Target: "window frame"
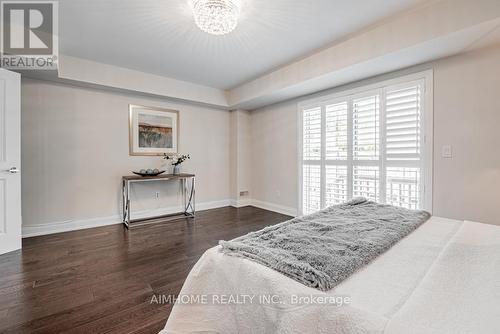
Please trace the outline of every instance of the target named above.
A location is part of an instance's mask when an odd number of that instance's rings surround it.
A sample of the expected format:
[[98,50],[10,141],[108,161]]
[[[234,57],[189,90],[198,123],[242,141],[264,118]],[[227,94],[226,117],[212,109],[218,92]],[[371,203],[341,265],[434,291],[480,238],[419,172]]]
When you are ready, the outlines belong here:
[[[384,93],[386,88],[403,87],[418,82],[422,85],[423,90],[421,100],[421,138],[420,147],[421,151],[420,170],[420,180],[422,208],[432,214],[433,208],[433,69],[401,76],[364,85],[360,83],[358,87],[342,90],[299,102],[297,106],[298,128],[298,214],[303,215],[303,167],[304,163],[303,156],[303,110],[317,107],[321,108],[322,119],[325,120],[326,106],[348,100],[348,153],[352,153],[352,109],[349,105],[352,104],[352,100],[378,92],[380,96],[381,103],[385,104],[385,97]],[[383,167],[379,171],[379,178],[385,177],[386,173],[385,140],[386,140],[385,125],[386,118],[384,105],[379,112],[380,142],[379,160],[374,160],[372,164],[366,160],[353,164],[353,157],[348,155],[347,160],[328,160],[325,155],[326,145],[326,121],[321,123],[321,158],[313,163],[320,166],[321,180],[321,194],[322,202],[319,207],[324,207],[325,175],[326,165],[338,165],[347,166],[348,174],[353,172],[353,165],[379,165]],[[380,196],[385,196],[386,189],[382,189],[382,184],[380,184],[381,189]],[[352,194],[352,184],[347,185],[351,189],[350,194]]]

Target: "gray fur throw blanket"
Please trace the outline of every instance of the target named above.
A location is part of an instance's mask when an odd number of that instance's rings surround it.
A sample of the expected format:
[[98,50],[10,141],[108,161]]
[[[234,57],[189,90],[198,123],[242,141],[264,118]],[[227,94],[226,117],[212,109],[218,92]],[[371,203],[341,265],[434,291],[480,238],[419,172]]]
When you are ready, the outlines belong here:
[[312,214],[292,219],[234,239],[230,241],[220,241],[221,251],[225,254],[252,260],[275,270],[307,286],[324,291],[330,290],[352,274],[389,249],[400,240],[412,232],[419,226],[430,218],[430,214],[424,211],[410,210],[389,205],[384,205],[361,198],[356,198],[348,202],[330,207]]

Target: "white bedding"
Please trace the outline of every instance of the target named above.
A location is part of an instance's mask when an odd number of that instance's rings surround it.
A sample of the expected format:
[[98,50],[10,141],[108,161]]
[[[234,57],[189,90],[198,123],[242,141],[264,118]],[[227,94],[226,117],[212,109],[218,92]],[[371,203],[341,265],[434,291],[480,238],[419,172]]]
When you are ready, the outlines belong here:
[[[204,296],[203,303],[179,303],[174,306],[163,333],[392,333],[496,333],[500,327],[500,227],[433,217],[431,219],[380,257],[332,290],[324,292],[305,286],[273,270],[249,260],[221,255],[216,246],[205,253],[191,271],[181,291],[181,296]],[[261,296],[280,296],[286,299],[292,296],[348,296],[351,302],[342,306],[310,304],[296,305],[263,303],[258,301]],[[232,302],[246,301],[240,304],[223,305],[222,298],[240,297]],[[254,296],[252,303],[248,303],[250,296]]]

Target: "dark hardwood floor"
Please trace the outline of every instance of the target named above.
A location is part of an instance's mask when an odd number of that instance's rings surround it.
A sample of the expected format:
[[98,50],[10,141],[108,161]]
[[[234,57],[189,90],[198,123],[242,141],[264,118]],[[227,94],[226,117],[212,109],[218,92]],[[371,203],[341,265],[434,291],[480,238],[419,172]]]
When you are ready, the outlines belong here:
[[153,294],[178,294],[189,271],[205,250],[216,245],[220,239],[229,239],[285,220],[289,217],[253,207],[235,208],[229,207],[198,212],[195,220],[179,220],[135,229],[129,232],[122,225],[118,225],[23,239],[23,250],[0,256],[0,333],[156,333],[163,328],[171,310],[171,305],[162,305],[151,303]]

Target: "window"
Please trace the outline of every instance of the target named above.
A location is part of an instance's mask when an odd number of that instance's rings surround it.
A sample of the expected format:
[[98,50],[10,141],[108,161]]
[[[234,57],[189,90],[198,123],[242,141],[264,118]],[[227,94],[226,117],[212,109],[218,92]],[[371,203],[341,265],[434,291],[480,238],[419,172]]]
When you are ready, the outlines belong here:
[[425,72],[349,91],[300,104],[301,134],[302,153],[300,158],[301,168],[301,199],[299,204],[304,214],[360,196],[379,202],[414,209],[425,209],[431,211],[432,121],[432,73]]

